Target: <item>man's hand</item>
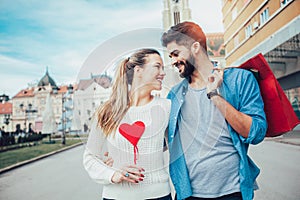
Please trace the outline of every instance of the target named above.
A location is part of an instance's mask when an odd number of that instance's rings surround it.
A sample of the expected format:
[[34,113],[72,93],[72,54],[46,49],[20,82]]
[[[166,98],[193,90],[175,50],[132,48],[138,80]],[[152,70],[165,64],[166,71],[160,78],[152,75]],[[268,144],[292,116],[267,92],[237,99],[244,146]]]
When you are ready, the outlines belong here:
[[104,155],[104,157],[103,162],[110,167],[114,166],[113,165],[114,160],[110,157],[108,157],[109,152],[105,152]]
[[214,69],[214,71],[211,75],[210,74],[208,78],[207,89],[207,93],[211,93],[210,92],[217,89],[218,88],[219,88],[223,81],[224,69]]

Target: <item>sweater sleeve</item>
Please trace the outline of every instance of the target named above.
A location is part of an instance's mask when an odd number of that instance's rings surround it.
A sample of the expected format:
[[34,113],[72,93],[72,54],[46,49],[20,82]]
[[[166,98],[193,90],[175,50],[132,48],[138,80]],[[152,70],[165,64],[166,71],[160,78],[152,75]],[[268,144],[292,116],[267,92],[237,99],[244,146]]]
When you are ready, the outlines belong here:
[[102,152],[104,144],[106,139],[102,131],[98,126],[97,128],[97,121],[95,118],[92,122],[91,130],[90,131],[86,145],[83,157],[83,164],[85,169],[88,173],[91,178],[96,182],[102,184],[108,184],[112,183],[111,179],[115,171],[114,169],[106,165],[102,160]]

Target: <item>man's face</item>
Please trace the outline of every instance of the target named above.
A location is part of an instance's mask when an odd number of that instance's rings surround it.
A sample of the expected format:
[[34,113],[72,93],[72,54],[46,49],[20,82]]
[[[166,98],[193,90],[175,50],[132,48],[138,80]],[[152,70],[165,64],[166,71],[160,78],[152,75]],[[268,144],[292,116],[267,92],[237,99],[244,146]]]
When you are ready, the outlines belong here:
[[173,66],[178,68],[180,77],[185,78],[190,77],[193,73],[195,69],[194,62],[195,64],[195,60],[191,53],[191,51],[187,48],[185,46],[176,44],[176,42],[172,42],[167,45],[167,49],[169,53],[169,57],[173,60],[171,62],[172,66]]

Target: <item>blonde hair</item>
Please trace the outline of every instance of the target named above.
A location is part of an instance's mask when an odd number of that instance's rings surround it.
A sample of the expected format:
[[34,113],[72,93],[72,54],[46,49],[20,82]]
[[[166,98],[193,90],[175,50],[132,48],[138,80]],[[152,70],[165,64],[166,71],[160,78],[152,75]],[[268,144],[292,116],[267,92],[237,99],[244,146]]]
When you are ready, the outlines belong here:
[[97,114],[98,118],[98,125],[102,130],[105,136],[107,136],[112,133],[116,130],[120,122],[129,108],[130,106],[130,101],[128,85],[131,85],[132,83],[134,72],[134,67],[138,65],[138,66],[143,67],[143,65],[147,63],[146,57],[151,54],[156,54],[160,55],[159,52],[153,49],[142,49],[137,51],[127,59],[123,60],[119,65],[116,72],[115,76],[115,80],[112,87],[112,92],[110,97],[108,101],[103,104],[98,110]]

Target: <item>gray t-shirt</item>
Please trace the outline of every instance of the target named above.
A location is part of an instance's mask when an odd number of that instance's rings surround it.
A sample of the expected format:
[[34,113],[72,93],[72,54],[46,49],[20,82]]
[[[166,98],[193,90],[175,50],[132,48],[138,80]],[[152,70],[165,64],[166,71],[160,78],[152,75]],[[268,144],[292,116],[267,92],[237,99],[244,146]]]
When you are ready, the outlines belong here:
[[206,88],[198,90],[189,87],[183,104],[181,108],[179,123],[179,132],[192,186],[194,197],[212,198],[240,191],[239,178],[239,156],[233,145],[227,126],[225,119],[221,113],[206,95]]

